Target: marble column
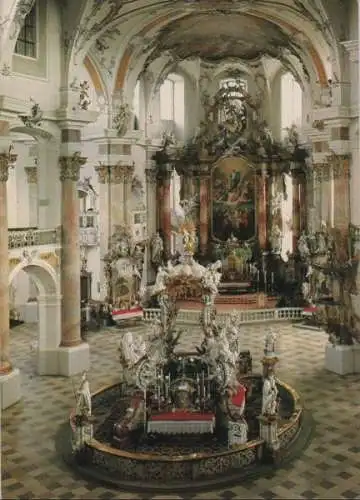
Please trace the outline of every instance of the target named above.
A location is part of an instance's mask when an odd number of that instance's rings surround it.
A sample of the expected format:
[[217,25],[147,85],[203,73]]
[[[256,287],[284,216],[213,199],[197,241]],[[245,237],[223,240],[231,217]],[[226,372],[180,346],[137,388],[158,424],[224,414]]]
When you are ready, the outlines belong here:
[[38,188],[37,183],[38,177],[37,166],[29,166],[24,168],[27,178],[28,187],[29,205],[29,227],[38,227]]
[[9,166],[9,156],[4,153],[0,155],[0,375],[11,372],[12,367],[10,362],[9,347],[10,336],[9,329],[9,268],[8,245],[8,232],[7,209],[7,185]]
[[267,232],[268,206],[268,180],[267,165],[263,164],[257,174],[257,185],[258,207],[257,221],[258,229],[258,235],[259,245],[261,250],[266,250],[267,248],[268,237]]
[[60,170],[60,178],[62,185],[61,215],[62,217],[62,244],[61,267],[62,312],[62,330],[61,347],[74,347],[78,345],[82,342],[80,328],[81,319],[80,308],[80,273],[81,267],[79,233],[79,203],[77,185],[80,175],[80,167],[86,163],[86,159],[76,153],[71,156],[62,156],[59,158]]
[[300,204],[300,181],[298,171],[294,169],[292,172],[293,198],[292,201],[292,230],[293,250],[294,253],[297,248],[297,244],[301,233],[300,216],[300,209],[301,211]]
[[124,167],[124,215],[125,223],[131,227],[133,223],[132,216],[131,206],[132,190],[132,181],[134,173],[135,167],[134,165],[128,165]]
[[209,233],[210,207],[210,168],[208,164],[201,164],[201,168],[199,174],[200,178],[199,195],[199,248],[201,255],[206,255],[208,251]]
[[155,273],[152,266],[151,259],[151,248],[150,243],[151,239],[157,231],[157,222],[156,218],[157,216],[156,212],[157,206],[157,184],[156,171],[150,164],[150,168],[145,168],[146,180],[146,196],[147,218],[147,232],[148,240],[147,263],[147,283],[150,284],[154,282],[155,278]]
[[341,155],[333,159],[334,195],[334,227],[343,231],[344,232],[348,230],[350,219],[350,165],[349,156]]
[[104,272],[104,258],[109,250],[109,240],[111,236],[111,229],[110,224],[111,220],[110,215],[110,206],[109,202],[111,197],[110,195],[109,182],[109,169],[111,168],[106,165],[101,164],[94,168],[98,175],[99,189],[99,210],[100,246],[100,300],[105,300],[107,293],[107,283]]
[[304,172],[302,170],[299,174],[299,201],[300,231],[300,235],[302,231],[306,231],[307,227],[307,212],[308,208],[307,185],[307,180]]
[[166,170],[161,174],[162,194],[162,200],[161,204],[162,208],[161,217],[161,225],[164,247],[164,251],[165,259],[168,259],[171,255],[171,238],[172,234],[171,225],[171,181],[173,168],[169,164]]

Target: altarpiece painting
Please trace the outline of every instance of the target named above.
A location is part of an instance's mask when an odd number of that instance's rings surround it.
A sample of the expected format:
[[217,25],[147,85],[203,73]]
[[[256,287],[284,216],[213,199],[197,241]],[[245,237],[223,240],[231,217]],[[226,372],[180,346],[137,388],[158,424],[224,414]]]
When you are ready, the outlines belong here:
[[256,232],[255,171],[246,159],[235,157],[233,158],[226,158],[217,163],[212,172],[212,234],[213,238],[221,241],[226,241],[230,238],[234,237],[241,241],[246,241],[255,237]]

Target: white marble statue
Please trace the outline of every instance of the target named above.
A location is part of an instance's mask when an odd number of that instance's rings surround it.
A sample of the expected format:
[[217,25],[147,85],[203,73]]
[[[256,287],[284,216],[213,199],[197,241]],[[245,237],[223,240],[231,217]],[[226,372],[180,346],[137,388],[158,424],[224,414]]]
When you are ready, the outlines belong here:
[[222,266],[220,259],[213,264],[210,264],[206,269],[202,278],[202,283],[204,288],[208,289],[211,295],[216,295],[218,292],[218,287],[220,283],[222,274],[218,271]]
[[137,335],[134,337],[131,331],[127,331],[119,342],[120,360],[125,363],[126,367],[131,369],[134,366],[139,362],[139,360],[145,356],[147,352],[147,346],[145,341],[142,335]]
[[275,356],[276,350],[276,346],[277,336],[275,332],[271,327],[267,331],[265,338],[265,343],[264,354],[267,356]]
[[165,282],[169,275],[166,269],[165,269],[161,266],[159,266],[158,271],[156,277],[155,284],[153,290],[153,294],[157,294],[161,293],[166,290],[166,287]]
[[152,237],[151,242],[151,260],[154,265],[159,264],[162,260],[162,255],[164,247],[163,245],[163,241],[159,233],[158,232]]
[[76,394],[76,408],[75,412],[76,416],[90,418],[92,411],[92,406],[90,388],[89,382],[87,378],[87,373],[83,372],[80,386]]
[[281,253],[282,247],[282,232],[278,224],[274,224],[272,227],[270,236],[270,240],[273,252],[279,254],[277,253]]
[[302,259],[306,260],[310,255],[310,252],[307,240],[307,237],[305,232],[302,232],[302,233],[299,238],[297,246],[298,246],[298,250],[300,255]]
[[265,378],[263,385],[262,400],[262,416],[274,416],[277,414],[278,406],[278,391],[275,376],[272,374]]

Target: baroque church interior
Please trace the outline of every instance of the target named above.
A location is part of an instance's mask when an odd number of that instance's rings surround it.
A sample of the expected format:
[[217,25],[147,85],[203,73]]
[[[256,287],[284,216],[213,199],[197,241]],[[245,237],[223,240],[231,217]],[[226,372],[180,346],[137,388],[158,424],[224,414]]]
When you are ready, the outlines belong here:
[[0,312],[1,487],[3,498],[360,498],[360,464],[358,394],[360,379],[360,259],[359,80],[359,1],[348,0],[0,0]]

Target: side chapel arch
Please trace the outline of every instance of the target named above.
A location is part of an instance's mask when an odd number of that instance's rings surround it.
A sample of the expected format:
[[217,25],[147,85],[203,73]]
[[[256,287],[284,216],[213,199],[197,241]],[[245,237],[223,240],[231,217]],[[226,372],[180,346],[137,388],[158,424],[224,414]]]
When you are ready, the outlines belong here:
[[41,258],[27,259],[25,258],[11,269],[9,276],[9,288],[20,271],[25,271],[33,280],[39,292],[38,301],[39,314],[38,335],[38,350],[39,354],[38,365],[38,372],[42,373],[41,360],[41,351],[58,348],[61,341],[61,304],[60,285],[59,278],[54,268],[47,262]]

